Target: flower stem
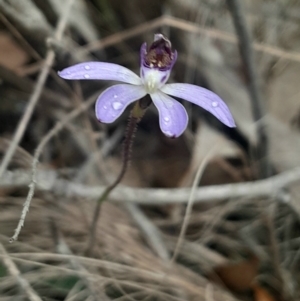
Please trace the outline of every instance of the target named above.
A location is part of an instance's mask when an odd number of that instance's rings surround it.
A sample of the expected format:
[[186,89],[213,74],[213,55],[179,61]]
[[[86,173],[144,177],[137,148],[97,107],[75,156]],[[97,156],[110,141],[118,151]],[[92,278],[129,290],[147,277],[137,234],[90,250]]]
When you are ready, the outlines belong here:
[[123,143],[123,149],[122,168],[118,176],[114,182],[106,188],[102,194],[99,198],[97,202],[91,226],[87,250],[86,249],[86,254],[91,254],[93,249],[96,235],[97,224],[100,215],[102,203],[106,200],[109,195],[117,186],[123,178],[127,170],[131,157],[131,152],[134,136],[137,130],[137,126],[144,114],[146,109],[142,102],[143,101],[138,101],[133,108],[130,115],[127,126]]

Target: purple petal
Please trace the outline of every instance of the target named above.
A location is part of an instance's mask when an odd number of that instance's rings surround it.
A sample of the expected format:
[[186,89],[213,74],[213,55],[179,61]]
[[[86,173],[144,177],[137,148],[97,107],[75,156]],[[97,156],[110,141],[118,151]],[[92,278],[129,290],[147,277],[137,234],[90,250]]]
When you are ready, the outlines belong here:
[[99,62],[86,62],[84,63],[80,63],[64,69],[57,74],[64,79],[73,80],[112,80],[124,82],[135,85],[141,85],[141,79],[135,73],[128,69],[120,65],[115,64],[111,63]]
[[188,116],[186,111],[184,107],[179,102],[167,95],[163,93],[158,91],[158,92],[151,94],[150,95],[154,104],[159,112],[159,121],[160,127],[163,133],[167,136],[175,138],[179,136],[183,133],[187,126],[188,122]]
[[143,97],[147,94],[143,86],[130,85],[126,84],[119,84],[108,88],[102,92],[102,93],[98,98],[95,106],[96,116],[99,121],[105,123],[111,123],[115,121],[124,111],[128,105],[139,99]]
[[204,88],[190,84],[177,83],[173,84],[167,84],[160,89],[165,93],[186,100],[195,104],[203,108],[208,111],[216,117],[223,123],[229,127],[235,127],[235,123],[231,113],[229,109],[223,100],[219,96],[212,92]]

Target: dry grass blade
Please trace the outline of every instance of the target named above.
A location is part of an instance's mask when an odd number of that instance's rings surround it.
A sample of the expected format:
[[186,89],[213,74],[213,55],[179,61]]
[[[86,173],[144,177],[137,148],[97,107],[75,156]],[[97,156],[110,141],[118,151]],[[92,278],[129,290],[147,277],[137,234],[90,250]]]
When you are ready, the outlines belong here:
[[15,264],[11,259],[9,255],[6,251],[3,245],[0,242],[0,251],[2,254],[2,260],[8,271],[16,280],[30,301],[42,301],[42,300],[29,284],[27,280],[23,278],[19,270]]
[[138,206],[137,204],[127,203],[124,205],[131,215],[133,219],[146,236],[146,239],[149,243],[152,248],[157,254],[161,259],[165,260],[165,261],[169,259],[169,254],[166,247],[161,234],[160,232],[155,226],[147,217]]
[[[0,178],[1,178],[7,167],[19,143],[22,138],[32,114],[35,107],[38,101],[47,78],[50,70],[55,58],[55,53],[53,49],[49,49],[46,55],[44,66],[41,71],[34,91],[29,100],[27,107],[23,116],[19,123],[14,135],[14,137],[1,163],[0,168]],[[56,31],[54,36],[57,41],[60,41],[62,38],[64,30],[67,24],[68,17],[72,5],[75,0],[68,0],[66,3],[65,10],[60,19],[58,23]]]
[[189,197],[188,201],[187,202],[187,206],[184,217],[183,223],[181,228],[176,246],[172,257],[171,261],[173,264],[177,257],[183,241],[188,225],[192,211],[192,209],[194,201],[196,188],[198,186],[204,171],[209,161],[214,155],[215,149],[214,149],[205,157],[199,166],[194,179]]

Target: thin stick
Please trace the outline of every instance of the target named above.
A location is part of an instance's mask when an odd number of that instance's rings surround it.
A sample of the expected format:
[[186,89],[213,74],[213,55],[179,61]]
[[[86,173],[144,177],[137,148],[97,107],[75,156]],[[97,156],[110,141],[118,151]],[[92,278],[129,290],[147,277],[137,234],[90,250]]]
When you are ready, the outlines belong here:
[[212,301],[216,300],[214,298],[214,288],[212,284],[210,283],[208,283],[205,288],[205,301]]
[[44,148],[49,141],[73,119],[77,117],[81,113],[89,108],[94,102],[94,95],[87,102],[81,105],[81,106],[74,110],[65,117],[65,119],[55,125],[42,140],[36,149],[32,163],[32,174],[31,181],[29,185],[29,191],[25,202],[23,208],[19,222],[13,236],[8,240],[11,242],[17,240],[19,234],[24,224],[25,219],[30,206],[31,201],[34,195],[35,189],[37,182],[36,177],[37,167],[39,160],[39,158]]
[[[0,166],[0,179],[8,166],[12,158],[19,143],[22,138],[25,131],[33,113],[35,107],[38,101],[42,91],[50,70],[55,58],[55,54],[54,50],[50,49],[47,52],[45,61],[44,66],[41,71],[39,75],[35,89],[29,100],[28,104],[15,132],[14,136],[9,148],[6,153]],[[64,12],[60,17],[54,37],[59,42],[62,38],[64,30],[66,26],[71,7],[75,0],[68,0],[66,4]]]
[[212,157],[214,154],[214,149],[213,149],[206,155],[204,159],[199,166],[195,178],[193,182],[192,187],[187,204],[186,210],[183,222],[177,242],[173,255],[171,259],[171,263],[174,263],[177,257],[184,238],[188,225],[189,221],[192,211],[192,209],[195,197],[196,187],[198,187],[200,180],[207,165],[209,161]]
[[256,67],[252,45],[252,39],[249,30],[247,29],[246,18],[241,4],[241,0],[227,0],[227,4],[230,10],[239,41],[239,47],[242,59],[245,69],[245,74],[247,78],[253,116],[256,122],[256,126],[258,141],[256,149],[256,159],[259,165],[260,176],[264,178],[271,176],[271,169],[268,157],[268,138],[265,125],[263,127],[262,118],[266,115],[265,102],[262,96],[259,77]]
[[[111,35],[98,41],[92,42],[88,44],[77,49],[76,51],[81,52],[86,52],[98,50],[105,48],[120,42],[120,41],[124,41],[133,37],[138,36],[142,33],[152,31],[162,26],[167,25],[171,27],[191,33],[202,34],[213,39],[217,39],[229,43],[236,44],[238,41],[236,37],[230,33],[215,29],[211,28],[200,27],[192,22],[169,16],[163,16],[153,20],[137,25],[137,26]],[[253,47],[256,51],[263,52],[275,57],[282,59],[298,62],[300,62],[300,53],[287,51],[283,49],[266,44],[254,42]]]
[[3,263],[7,269],[10,274],[16,279],[18,283],[25,293],[27,297],[30,301],[42,301],[42,300],[30,285],[27,280],[22,277],[20,272],[19,270],[13,261],[8,254],[6,250],[2,244],[0,242],[0,252],[4,256],[1,256],[2,258]]
[[[217,185],[212,185],[204,187],[200,187],[195,190],[195,194],[194,203],[218,201],[234,198],[261,198],[266,197],[275,199],[280,194],[282,189],[287,187],[300,181],[300,167],[297,167],[266,179],[256,181],[233,184]],[[108,200],[114,202],[130,202],[138,204],[150,205],[183,204],[187,203],[190,193],[190,188],[155,189],[149,188],[134,188],[124,186],[116,188],[109,196]],[[106,187],[93,186],[89,186],[59,178],[57,173],[52,170],[40,170],[37,175],[38,189],[41,191],[51,191],[56,195],[71,198],[75,197],[92,199],[93,201],[101,196]],[[15,172],[8,171],[0,181],[0,188],[19,187],[27,186],[31,181],[31,177],[26,170],[13,171]]]

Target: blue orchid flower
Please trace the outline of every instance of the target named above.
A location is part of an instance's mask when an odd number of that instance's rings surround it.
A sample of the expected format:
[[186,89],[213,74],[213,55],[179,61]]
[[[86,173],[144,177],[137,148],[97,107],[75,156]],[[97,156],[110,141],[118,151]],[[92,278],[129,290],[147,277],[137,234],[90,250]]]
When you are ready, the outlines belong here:
[[181,135],[187,127],[188,121],[188,116],[186,111],[182,104],[170,96],[178,97],[190,102],[203,108],[212,114],[228,127],[235,127],[235,122],[229,109],[223,100],[217,95],[209,90],[195,85],[183,83],[173,83],[167,84],[171,72],[177,58],[177,50],[173,51],[171,45],[170,41],[161,34],[155,34],[154,41],[148,49],[146,43],[141,46],[140,55],[140,76],[123,66],[111,63],[101,62],[87,62],[74,65],[65,69],[58,73],[60,77],[69,80],[112,80],[126,83],[124,84],[116,84],[104,90],[98,98],[95,106],[96,116],[99,121],[105,123],[112,123],[123,113],[127,106],[136,101],[149,94],[159,113],[159,122],[161,130],[166,136],[173,137],[177,137]]

